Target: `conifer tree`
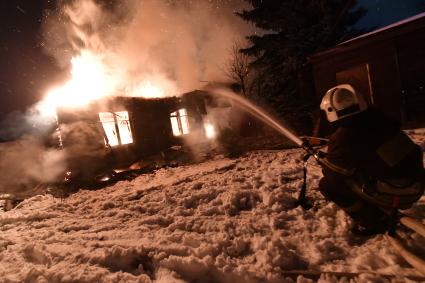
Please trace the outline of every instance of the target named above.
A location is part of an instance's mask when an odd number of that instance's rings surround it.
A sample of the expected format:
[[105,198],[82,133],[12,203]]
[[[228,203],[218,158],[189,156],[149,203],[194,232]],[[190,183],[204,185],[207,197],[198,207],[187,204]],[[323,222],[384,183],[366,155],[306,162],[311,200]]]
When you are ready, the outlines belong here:
[[285,119],[300,122],[308,119],[308,114],[317,106],[312,89],[313,82],[304,76],[308,71],[308,56],[314,53],[332,46],[357,34],[362,31],[353,29],[353,25],[366,13],[365,9],[357,5],[357,0],[244,0],[252,5],[252,9],[237,13],[242,19],[253,24],[264,32],[247,37],[251,45],[241,51],[255,58],[252,65],[261,75],[261,81],[263,92],[263,96]]

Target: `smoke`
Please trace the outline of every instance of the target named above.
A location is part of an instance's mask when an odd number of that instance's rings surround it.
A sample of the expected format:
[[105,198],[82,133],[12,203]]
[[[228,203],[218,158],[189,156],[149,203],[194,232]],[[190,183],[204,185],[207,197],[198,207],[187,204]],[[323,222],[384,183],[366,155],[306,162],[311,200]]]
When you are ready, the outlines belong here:
[[[73,177],[77,177],[81,180],[90,180],[100,172],[108,167],[108,157],[109,151],[105,146],[103,140],[103,135],[100,130],[98,125],[81,121],[70,124],[65,124],[61,126],[61,137],[66,140],[67,144],[66,148],[59,150],[49,146],[47,141],[52,138],[52,128],[47,132],[38,126],[31,131],[27,129],[23,130],[12,128],[9,130],[15,135],[24,133],[18,140],[0,143],[0,194],[11,194],[19,198],[24,198],[34,195],[33,189],[40,183],[46,183],[62,181],[66,171],[73,171]],[[38,117],[28,114],[18,113],[15,114],[17,121],[26,121],[27,127],[30,127],[30,122],[34,123]]]
[[78,178],[79,180],[92,181],[95,176],[109,168],[110,164],[111,152],[109,148],[106,148],[103,139],[103,134],[99,124],[95,123],[90,123],[83,121],[79,121],[73,123],[61,125],[61,135],[64,141],[66,142],[64,150],[66,154],[65,158],[68,170],[72,171],[74,178]]
[[10,141],[16,140],[25,135],[25,134],[29,134],[41,138],[49,134],[56,125],[56,121],[51,117],[44,117],[40,115],[35,107],[31,107],[25,111],[15,111],[11,112],[2,120],[0,120],[0,143]]
[[34,194],[33,189],[40,183],[45,183],[58,181],[62,177],[65,170],[65,156],[64,152],[53,148],[49,148],[48,144],[52,141],[51,136],[56,127],[56,122],[45,117],[41,117],[33,106],[24,112],[19,111],[11,112],[4,120],[0,121],[0,194],[12,194],[23,199]]
[[250,28],[234,15],[234,11],[245,8],[244,1],[216,0],[136,0],[110,1],[106,4],[89,0],[61,1],[56,11],[47,11],[43,27],[44,45],[47,53],[55,58],[60,66],[68,67],[72,57],[86,50],[98,56],[107,67],[110,80],[114,82],[115,91],[124,90],[137,91],[140,85],[148,81],[155,85],[159,85],[169,96],[198,88],[203,85],[202,81],[222,81],[226,79],[223,68],[230,55],[229,51],[233,43],[250,33]]
[[27,135],[16,141],[4,143],[0,143],[0,170],[1,174],[0,183],[0,193],[7,193],[23,197],[31,195],[31,191],[38,183],[54,182],[64,171],[64,152],[53,149],[46,149],[40,139],[33,136]]
[[[98,86],[112,94],[122,95],[126,93],[145,95],[142,91],[148,91],[155,96],[176,95],[202,87],[205,81],[222,81],[226,79],[224,68],[233,43],[250,33],[250,28],[233,13],[246,8],[243,0],[122,0],[112,1],[78,0],[59,0],[56,10],[45,10],[42,32],[43,39],[41,43],[48,55],[52,56],[64,72],[69,72],[72,63],[80,75],[68,85],[67,91],[75,96],[83,96],[95,90]],[[14,142],[0,143],[0,193],[12,193],[16,195],[30,194],[31,189],[39,183],[57,181],[69,167],[79,168],[81,172],[96,173],[99,158],[105,160],[109,157],[102,144],[93,144],[94,139],[102,141],[101,137],[92,137],[93,129],[88,129],[86,125],[78,124],[62,128],[62,133],[72,144],[67,150],[59,151],[47,148],[44,144],[44,139],[54,125],[29,110],[28,113],[17,114],[6,121],[9,131],[2,126],[0,133],[4,140],[15,139],[27,132],[32,133]],[[34,125],[43,121],[47,124],[41,134],[32,132]],[[84,92],[80,91],[81,81],[89,88]],[[39,110],[44,106],[49,107],[51,100],[44,105],[34,105]],[[93,75],[99,68],[103,71]],[[85,68],[88,61],[90,68]],[[36,131],[41,128],[37,125]]]
[[4,119],[0,121],[0,142],[10,141],[11,140],[15,140],[21,136],[29,130],[30,126],[23,113],[19,111],[13,111],[7,115]]

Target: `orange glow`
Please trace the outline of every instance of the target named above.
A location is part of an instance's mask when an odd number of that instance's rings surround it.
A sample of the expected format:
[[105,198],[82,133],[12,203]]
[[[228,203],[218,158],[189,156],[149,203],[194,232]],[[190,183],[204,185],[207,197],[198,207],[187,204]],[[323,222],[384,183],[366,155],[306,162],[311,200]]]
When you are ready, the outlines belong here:
[[71,79],[62,86],[57,87],[50,90],[43,101],[38,106],[40,112],[47,115],[55,113],[57,107],[61,106],[72,107],[80,107],[86,105],[94,100],[111,94],[116,89],[116,81],[112,76],[107,73],[107,69],[99,56],[97,56],[90,51],[84,50],[79,56],[72,58],[71,62],[72,66],[71,73]]
[[189,122],[186,109],[183,108],[171,113],[170,116],[173,134],[174,136],[178,136],[185,135],[189,133]]
[[[71,79],[61,86],[50,89],[44,99],[37,106],[38,111],[45,116],[56,116],[56,109],[59,107],[65,107],[69,108],[82,107],[100,98],[117,94],[135,97],[153,98],[166,97],[164,86],[168,94],[174,91],[173,85],[167,80],[159,76],[149,76],[149,78],[156,83],[152,85],[151,80],[145,80],[136,84],[129,84],[124,78],[123,73],[115,73],[106,65],[101,56],[95,54],[88,50],[83,50],[80,55],[72,58],[71,62],[72,66],[71,73]],[[128,87],[123,88],[123,85]]]
[[108,144],[113,147],[120,145],[124,145],[133,143],[133,138],[130,124],[129,113],[126,111],[121,111],[117,112],[101,112],[98,114],[107,138],[109,140],[105,140],[105,144]]
[[151,85],[153,84],[149,81],[146,81],[135,88],[132,92],[132,96],[142,97],[147,98],[160,98],[165,96],[165,94],[163,90],[159,87],[155,85]]
[[215,138],[216,134],[214,125],[213,124],[209,122],[205,122],[204,125],[205,134],[208,139],[212,139]]
[[115,120],[114,117],[114,113],[110,112],[101,112],[100,114],[99,112],[99,117],[108,140],[106,141],[105,139],[105,144],[109,144],[111,147],[119,145],[118,134],[116,130]]
[[133,143],[133,139],[131,129],[129,117],[129,115],[127,111],[122,111],[114,113],[116,114],[116,115],[119,132],[120,134],[121,144],[126,145],[124,144],[129,144]]

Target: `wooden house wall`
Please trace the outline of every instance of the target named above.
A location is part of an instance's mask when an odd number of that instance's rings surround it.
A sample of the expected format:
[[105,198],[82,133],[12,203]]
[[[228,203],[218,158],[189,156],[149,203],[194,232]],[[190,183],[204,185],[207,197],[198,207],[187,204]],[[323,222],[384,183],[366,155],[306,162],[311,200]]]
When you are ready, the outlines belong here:
[[[156,99],[146,99],[123,97],[119,97],[101,101],[90,105],[89,107],[80,109],[77,111],[62,110],[58,111],[58,120],[60,124],[85,123],[92,129],[96,129],[99,133],[98,137],[103,143],[103,128],[98,115],[99,112],[110,112],[127,111],[129,116],[133,140],[134,143],[112,147],[112,151],[114,160],[114,164],[119,166],[134,162],[145,156],[154,155],[168,148],[174,144],[178,144],[184,141],[178,137],[174,137],[170,119],[170,113],[186,107],[190,122],[191,129],[201,129],[203,124],[203,119],[202,115],[206,114],[203,98],[200,99],[194,96],[189,96],[182,99],[176,97]],[[69,146],[68,142],[64,139],[64,147]]]
[[175,104],[168,100],[168,103],[159,101],[148,101],[140,103],[138,102],[133,102],[128,105],[127,108],[132,118],[132,124],[134,129],[134,133],[133,135],[135,143],[137,146],[137,152],[139,156],[143,156],[156,153],[172,145],[173,138],[170,120],[170,111],[176,107]]

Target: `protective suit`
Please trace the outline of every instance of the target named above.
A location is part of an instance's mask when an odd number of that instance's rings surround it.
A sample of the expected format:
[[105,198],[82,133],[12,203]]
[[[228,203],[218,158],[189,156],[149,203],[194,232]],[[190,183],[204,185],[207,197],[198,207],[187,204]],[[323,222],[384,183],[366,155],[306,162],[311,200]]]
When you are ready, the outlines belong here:
[[338,129],[330,138],[327,154],[321,161],[324,176],[320,182],[319,189],[326,198],[334,202],[348,213],[353,219],[356,225],[353,232],[363,232],[369,234],[384,232],[388,227],[388,218],[393,209],[407,209],[423,195],[425,185],[424,181],[423,154],[419,146],[413,143],[408,136],[401,131],[399,125],[376,109],[368,108],[361,95],[348,85],[340,85],[328,91],[322,101],[321,108],[326,112],[328,120],[337,125]]

